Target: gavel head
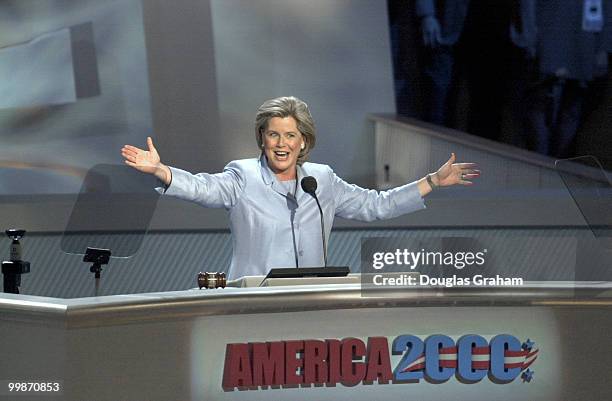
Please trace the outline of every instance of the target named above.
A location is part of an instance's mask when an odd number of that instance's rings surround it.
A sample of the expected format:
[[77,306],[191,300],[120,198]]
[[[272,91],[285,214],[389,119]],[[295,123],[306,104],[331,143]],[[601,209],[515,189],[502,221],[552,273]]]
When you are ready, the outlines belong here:
[[208,289],[225,288],[227,283],[226,274],[222,272],[200,272],[197,276],[198,286],[200,289],[204,288]]

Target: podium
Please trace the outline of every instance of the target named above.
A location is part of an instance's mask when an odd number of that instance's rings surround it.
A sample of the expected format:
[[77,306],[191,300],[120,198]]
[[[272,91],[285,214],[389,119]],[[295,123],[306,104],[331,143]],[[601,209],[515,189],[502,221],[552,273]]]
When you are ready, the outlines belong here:
[[[608,378],[612,345],[612,283],[581,283],[565,282],[531,283],[513,288],[421,288],[372,297],[362,295],[360,286],[350,275],[345,282],[309,284],[308,279],[285,286],[249,287],[66,299],[9,294],[0,294],[0,399],[21,399],[7,391],[9,381],[61,383],[61,392],[31,393],[22,399],[101,400],[359,400],[448,399],[551,400],[612,399]],[[459,373],[462,336],[475,335],[487,344],[489,367],[478,365],[482,370],[516,363],[517,359],[531,362],[528,373],[505,383],[489,372],[477,382],[466,381]],[[395,381],[397,370],[418,374],[421,355],[409,356],[410,348],[394,354],[394,347],[407,338],[425,345],[423,364],[441,360],[439,373],[451,368],[457,371],[441,382],[428,378],[425,370],[422,380]],[[504,335],[521,341],[521,355],[506,352],[495,338]],[[433,354],[427,347],[438,338],[455,343],[447,352],[441,347]],[[483,360],[472,347],[472,361]]]

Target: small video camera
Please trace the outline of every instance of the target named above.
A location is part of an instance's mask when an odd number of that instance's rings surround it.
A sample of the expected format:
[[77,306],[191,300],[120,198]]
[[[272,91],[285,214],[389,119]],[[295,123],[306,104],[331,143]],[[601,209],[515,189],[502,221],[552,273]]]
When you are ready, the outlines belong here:
[[12,242],[10,248],[10,261],[3,261],[1,271],[4,276],[4,292],[18,294],[21,283],[21,275],[30,272],[30,263],[22,260],[22,249],[19,240],[25,236],[26,231],[21,229],[8,229],[5,232],[8,237],[12,239]]

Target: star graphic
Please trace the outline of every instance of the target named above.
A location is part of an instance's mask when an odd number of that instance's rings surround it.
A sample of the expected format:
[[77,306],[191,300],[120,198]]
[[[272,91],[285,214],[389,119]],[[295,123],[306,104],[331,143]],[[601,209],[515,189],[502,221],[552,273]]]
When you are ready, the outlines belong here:
[[527,382],[529,383],[533,379],[534,371],[528,369],[522,373],[521,377],[523,381],[523,382]]
[[525,350],[527,351],[531,351],[533,347],[535,344],[536,343],[532,341],[528,338],[526,342],[523,343],[521,347]]

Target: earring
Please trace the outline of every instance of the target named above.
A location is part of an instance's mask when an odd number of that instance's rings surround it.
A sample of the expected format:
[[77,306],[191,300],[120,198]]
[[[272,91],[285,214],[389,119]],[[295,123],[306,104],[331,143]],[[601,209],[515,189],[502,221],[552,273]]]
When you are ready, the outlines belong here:
[[305,145],[303,142],[301,145],[301,149],[304,150],[305,149]]

